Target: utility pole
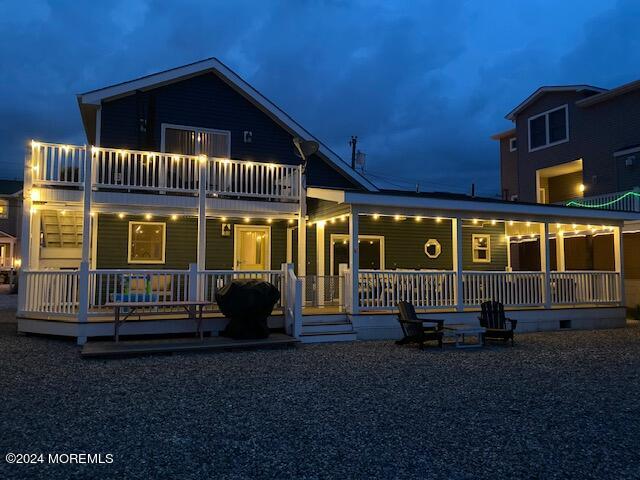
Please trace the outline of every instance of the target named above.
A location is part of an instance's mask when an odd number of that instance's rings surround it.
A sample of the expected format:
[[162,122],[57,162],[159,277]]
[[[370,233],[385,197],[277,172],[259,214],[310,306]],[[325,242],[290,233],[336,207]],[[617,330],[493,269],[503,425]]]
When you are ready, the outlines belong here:
[[352,149],[351,164],[351,168],[355,170],[356,156],[356,148],[358,140],[357,137],[352,135],[348,145],[350,145]]

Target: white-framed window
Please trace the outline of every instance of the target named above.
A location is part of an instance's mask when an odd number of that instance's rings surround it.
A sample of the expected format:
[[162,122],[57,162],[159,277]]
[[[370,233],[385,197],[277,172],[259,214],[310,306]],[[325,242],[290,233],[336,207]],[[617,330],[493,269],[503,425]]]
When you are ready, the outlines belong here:
[[128,263],[133,264],[161,264],[165,263],[166,246],[166,223],[160,222],[136,221],[129,221],[129,227],[128,250]]
[[162,125],[161,151],[167,153],[173,153],[187,155],[206,155],[210,157],[230,158],[231,153],[230,150],[231,135],[230,131],[164,123]]
[[491,242],[491,238],[489,234],[472,234],[472,258],[474,263],[491,263],[491,251],[490,246]]
[[568,108],[567,104],[530,117],[528,120],[529,151],[534,151],[569,141],[569,129]]
[[517,138],[515,137],[513,137],[509,139],[509,151],[512,152],[516,151],[517,149]]
[[8,218],[9,214],[9,201],[6,199],[0,199],[0,218],[4,219]]

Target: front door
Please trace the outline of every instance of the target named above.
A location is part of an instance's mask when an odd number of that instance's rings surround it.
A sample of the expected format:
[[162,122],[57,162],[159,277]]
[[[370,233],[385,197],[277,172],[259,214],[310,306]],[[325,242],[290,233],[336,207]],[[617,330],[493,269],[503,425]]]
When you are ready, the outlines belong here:
[[270,269],[270,227],[266,226],[243,226],[235,225],[235,270],[266,270]]

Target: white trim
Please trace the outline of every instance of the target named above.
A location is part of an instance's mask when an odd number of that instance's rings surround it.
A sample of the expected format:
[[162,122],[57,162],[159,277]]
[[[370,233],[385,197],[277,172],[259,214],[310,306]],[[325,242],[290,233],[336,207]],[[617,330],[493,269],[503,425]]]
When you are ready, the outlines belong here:
[[640,147],[635,147],[631,148],[628,148],[624,150],[620,150],[613,153],[613,157],[625,156],[629,154],[640,152]]
[[242,271],[237,268],[238,264],[237,263],[238,259],[237,255],[238,241],[237,243],[238,236],[238,232],[244,230],[252,231],[261,230],[266,232],[268,236],[268,242],[266,242],[266,247],[265,270],[271,270],[271,247],[272,238],[270,225],[237,224],[236,224],[234,224],[233,249],[234,253],[233,262],[233,271]]
[[517,143],[517,137],[512,137],[510,138],[509,139],[509,152],[513,152],[517,151],[517,145],[515,146],[512,144],[515,142]]
[[[607,92],[607,90],[605,89],[588,85],[571,85],[567,86],[544,86],[539,88],[530,95],[522,102],[507,114],[505,118],[509,120],[515,121],[516,114],[534,101],[539,96],[548,92],[555,92],[572,91],[579,92],[585,90],[600,92]],[[589,99],[580,100],[576,103]]]
[[101,115],[102,107],[103,106],[99,105],[96,110],[96,118],[95,139],[95,146],[100,148],[101,144]]
[[78,95],[79,103],[84,104],[100,105],[102,101],[132,94],[136,91],[152,88],[177,81],[209,71],[213,71],[233,87],[237,89],[249,99],[255,105],[261,108],[277,122],[292,133],[306,140],[318,141],[320,145],[319,153],[337,170],[368,190],[373,191],[378,191],[377,187],[362,175],[354,170],[337,155],[278,107],[221,62],[215,58],[211,58],[115,85],[91,91]]
[[[472,234],[471,250],[472,256],[472,263],[491,263],[491,234]],[[482,248],[476,248],[475,242],[476,238],[480,238],[481,237],[486,238],[487,244],[486,249],[487,255],[487,259],[476,258],[476,251],[486,250]]]
[[[231,158],[231,131],[194,126],[182,125],[166,123],[161,123],[161,152],[165,154],[165,139],[166,129],[168,128],[177,130],[192,131],[197,134],[200,133],[226,134],[228,138],[227,151],[226,158]],[[195,142],[196,148],[195,155],[200,155],[200,142]]]
[[286,242],[286,262],[289,263],[293,263],[293,227],[288,227],[287,229]]
[[[140,220],[129,220],[128,239],[128,264],[162,264],[166,263],[166,222],[155,222]],[[157,225],[162,227],[162,260],[141,260],[133,261],[131,255],[131,243],[132,225],[134,224]]]
[[[569,141],[569,127],[568,104],[562,105],[532,116],[527,119],[528,133],[528,142],[529,152],[532,152],[558,145]],[[550,143],[550,134],[548,116],[551,113],[565,108],[565,139]],[[545,126],[546,144],[533,148],[531,147],[531,121],[544,116],[546,117]]]
[[[380,244],[380,270],[385,270],[385,237],[382,235],[358,235],[358,240],[379,240]],[[330,275],[333,276],[334,274],[334,241],[340,241],[349,240],[350,234],[330,234]]]
[[[517,202],[497,201],[475,201],[471,199],[449,199],[421,196],[383,194],[348,191],[341,191],[341,203],[368,207],[371,212],[362,210],[363,214],[374,213],[374,207],[387,208],[417,209],[416,215],[448,217],[452,216],[449,212],[455,212],[460,216],[481,213],[484,219],[492,214],[497,216],[496,220],[517,220],[521,218],[527,221],[533,221],[537,218],[552,221],[568,219],[573,220],[588,219],[595,224],[603,221],[612,222],[622,222],[626,220],[640,220],[640,214],[631,212],[601,210],[555,205],[526,204]],[[319,199],[325,189],[312,189]],[[413,213],[403,210],[408,216]],[[567,223],[581,223],[572,221]]]

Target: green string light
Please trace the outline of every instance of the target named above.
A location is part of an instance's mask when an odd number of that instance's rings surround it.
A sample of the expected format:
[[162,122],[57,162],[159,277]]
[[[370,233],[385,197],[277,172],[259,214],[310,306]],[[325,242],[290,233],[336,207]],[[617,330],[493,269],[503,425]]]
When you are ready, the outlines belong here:
[[631,191],[626,193],[611,201],[600,204],[592,205],[586,204],[576,201],[569,201],[565,206],[575,206],[587,208],[605,208],[616,203],[621,201],[627,197],[631,196],[640,198],[640,193]]

